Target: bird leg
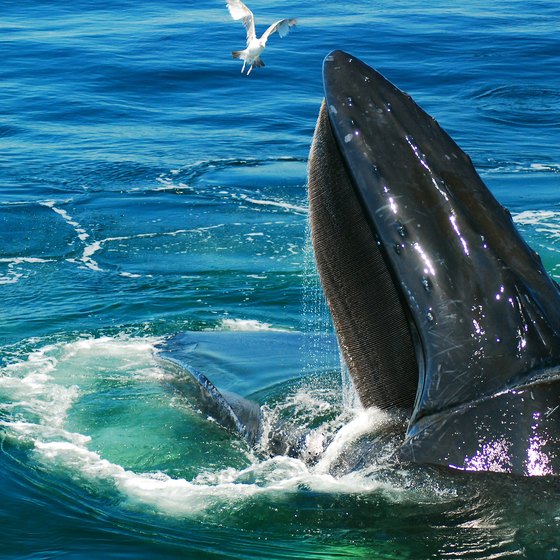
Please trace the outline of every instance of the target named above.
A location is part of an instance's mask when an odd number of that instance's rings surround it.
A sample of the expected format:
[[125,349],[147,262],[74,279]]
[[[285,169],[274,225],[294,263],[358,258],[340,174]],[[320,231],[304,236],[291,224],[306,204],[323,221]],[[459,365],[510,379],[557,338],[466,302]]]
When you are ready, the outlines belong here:
[[253,65],[251,65],[247,73],[247,76],[250,74],[253,68]]
[[243,65],[241,72],[242,73],[244,72],[246,63],[246,61],[244,58]]

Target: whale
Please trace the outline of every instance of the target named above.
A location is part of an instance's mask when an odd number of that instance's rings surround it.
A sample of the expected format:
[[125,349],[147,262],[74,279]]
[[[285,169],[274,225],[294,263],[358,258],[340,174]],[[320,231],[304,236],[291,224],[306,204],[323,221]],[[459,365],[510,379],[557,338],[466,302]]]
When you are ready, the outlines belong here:
[[[486,471],[524,476],[560,475],[560,287],[544,268],[538,254],[523,240],[510,215],[487,188],[471,161],[442,127],[411,98],[370,66],[340,49],[328,54],[323,63],[324,95],[311,145],[308,167],[309,222],[316,267],[333,322],[337,342],[362,407],[390,411],[405,419],[395,455],[398,464],[433,465],[461,471]],[[258,439],[261,419],[258,404],[219,391],[204,373],[190,365],[198,333],[180,334],[163,343],[159,357],[183,368],[210,415],[252,444]],[[364,464],[374,448],[370,444],[356,463]],[[275,338],[274,344],[281,348],[288,341]],[[276,448],[294,449],[287,444]]]

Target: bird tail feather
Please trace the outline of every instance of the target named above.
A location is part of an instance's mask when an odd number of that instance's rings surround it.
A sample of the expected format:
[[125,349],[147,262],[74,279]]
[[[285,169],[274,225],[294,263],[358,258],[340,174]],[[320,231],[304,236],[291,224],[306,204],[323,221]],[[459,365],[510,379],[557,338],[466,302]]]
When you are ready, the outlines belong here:
[[244,57],[244,51],[242,50],[240,51],[232,51],[232,58],[237,59],[241,58],[242,60]]
[[253,66],[258,67],[264,67],[265,65],[264,61],[259,57],[258,57],[254,60],[253,65]]

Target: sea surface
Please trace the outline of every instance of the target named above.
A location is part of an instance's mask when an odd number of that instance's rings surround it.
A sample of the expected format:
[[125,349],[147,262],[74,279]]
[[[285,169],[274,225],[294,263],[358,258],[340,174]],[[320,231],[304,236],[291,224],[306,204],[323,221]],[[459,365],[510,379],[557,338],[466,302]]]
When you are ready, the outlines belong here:
[[[342,49],[364,60],[409,94],[444,127],[471,158],[490,189],[506,207],[553,277],[560,280],[560,5],[557,0],[430,2],[403,0],[301,2],[252,0],[259,34],[276,18],[297,17],[298,25],[287,38],[271,37],[263,57],[267,65],[245,77],[230,52],[244,47],[244,27],[230,18],[224,2],[205,0],[2,0],[0,19],[0,485],[0,558],[108,558],[282,559],[560,558],[560,491],[555,481],[462,475],[422,468],[396,471],[378,463],[336,477],[330,468],[343,446],[384,421],[380,412],[359,410],[344,379],[308,241],[306,187],[307,154],[322,97],[321,61],[331,49]],[[293,418],[318,440],[329,437],[333,445],[317,462],[262,455],[205,417],[176,386],[176,373],[157,357],[160,342],[182,330],[197,333],[212,346],[202,362],[215,384],[258,400],[267,415]],[[243,365],[233,358],[251,333],[269,337],[270,344]],[[283,367],[278,360],[278,345],[290,333],[305,333]]]

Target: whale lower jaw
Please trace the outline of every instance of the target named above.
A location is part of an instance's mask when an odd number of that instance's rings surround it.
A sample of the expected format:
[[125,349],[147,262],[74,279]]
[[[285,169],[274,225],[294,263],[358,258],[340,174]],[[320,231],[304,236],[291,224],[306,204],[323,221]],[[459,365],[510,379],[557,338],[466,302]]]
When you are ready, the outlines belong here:
[[[412,426],[399,453],[401,460],[422,463],[438,464],[465,471],[487,471],[538,476],[559,474],[558,448],[558,421],[560,397],[560,368],[554,368],[537,373],[535,380],[423,418]],[[438,445],[434,442],[445,442],[445,445]]]

